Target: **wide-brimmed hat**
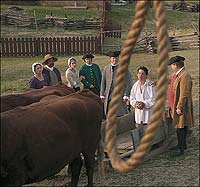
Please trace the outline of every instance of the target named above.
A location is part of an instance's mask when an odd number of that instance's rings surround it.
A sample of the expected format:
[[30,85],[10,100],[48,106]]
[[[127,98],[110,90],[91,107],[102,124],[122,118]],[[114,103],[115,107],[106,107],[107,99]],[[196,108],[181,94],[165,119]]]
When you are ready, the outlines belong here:
[[170,65],[176,62],[184,61],[186,59],[184,57],[180,56],[173,56],[175,57],[171,57],[169,60],[168,65]]
[[83,55],[82,59],[90,58],[94,58],[94,56],[93,55],[88,53],[88,54]]
[[51,55],[52,54],[48,54],[46,55],[45,55],[44,59],[45,59],[42,64],[47,64],[47,62],[49,59],[53,59],[55,63],[58,59]]
[[106,55],[110,57],[119,57],[120,53],[120,51],[109,51]]

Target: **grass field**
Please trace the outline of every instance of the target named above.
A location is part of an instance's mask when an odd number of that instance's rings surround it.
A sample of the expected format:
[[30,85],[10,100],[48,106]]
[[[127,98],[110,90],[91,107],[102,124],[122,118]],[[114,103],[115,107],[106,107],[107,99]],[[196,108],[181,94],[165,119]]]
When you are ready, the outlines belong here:
[[[181,55],[186,58],[185,63],[186,68],[192,77],[193,83],[193,94],[192,92],[194,109],[195,125],[192,135],[188,141],[188,149],[185,155],[181,158],[172,158],[170,150],[142,164],[132,171],[123,174],[115,171],[111,168],[107,166],[105,173],[106,174],[105,181],[106,186],[199,186],[199,84],[199,49],[187,50],[170,52],[170,57],[176,55]],[[0,77],[1,81],[1,95],[20,93],[27,89],[29,86],[28,82],[33,75],[31,68],[32,63],[38,61],[42,63],[43,59],[42,55],[37,57],[1,57],[1,73]],[[77,31],[71,32],[52,28],[48,30],[40,30],[36,32],[35,30],[23,29],[12,27],[1,27],[1,37],[48,36],[58,36],[81,35],[94,34],[97,32],[93,30],[83,31]],[[198,13],[179,12],[177,11],[169,10],[168,12],[169,32],[172,32],[175,25],[180,33],[188,33],[196,31],[191,26],[192,21],[198,24],[199,17]],[[149,54],[133,54],[131,58],[129,68],[132,74],[133,83],[137,80],[136,73],[137,68],[141,65],[144,65],[151,70],[149,76],[150,79],[156,81],[157,79],[157,67],[156,63],[157,55]],[[129,26],[132,21],[134,12],[132,5],[126,6],[121,9],[118,7],[114,7],[111,14],[112,20],[116,23],[123,24],[123,29],[128,30]],[[26,6],[28,10],[28,15],[32,16],[35,9],[36,15],[42,17],[54,10],[53,14],[54,16],[63,17],[66,13],[64,9],[51,7],[52,8],[41,8]],[[66,175],[66,171],[62,170],[54,179],[41,181],[33,186],[60,186],[66,184],[70,178]],[[60,70],[64,84],[66,82],[65,75],[65,71],[67,67],[67,59],[71,56],[57,56],[58,60],[56,63],[56,67]],[[101,55],[95,55],[94,62],[98,64],[102,70],[109,61],[109,57]],[[153,22],[154,20],[154,14],[151,9],[147,22],[147,26],[148,32],[156,30]],[[82,171],[79,186],[86,185],[86,177],[84,171]],[[96,169],[95,171],[94,176],[94,185],[99,187],[99,175]],[[72,11],[68,12],[68,16],[72,18],[78,18],[84,12],[79,12],[76,16]],[[82,56],[75,56],[78,62],[78,70],[83,63]],[[96,16],[96,13],[92,15],[90,11],[82,17],[89,18]],[[7,8],[3,4],[0,9]],[[171,71],[169,67],[169,74]]]

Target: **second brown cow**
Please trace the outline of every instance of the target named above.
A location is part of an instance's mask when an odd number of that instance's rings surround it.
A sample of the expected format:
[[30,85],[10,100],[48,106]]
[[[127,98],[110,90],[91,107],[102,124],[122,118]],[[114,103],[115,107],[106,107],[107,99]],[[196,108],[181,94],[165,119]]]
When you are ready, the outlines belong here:
[[36,102],[38,102],[44,97],[48,95],[52,95],[63,96],[76,92],[73,89],[63,84],[61,85],[47,86],[40,89],[29,89],[23,93],[17,94],[13,94],[2,96],[1,97],[1,112],[7,111],[15,108],[19,106],[26,106]]
[[102,112],[102,103],[99,97],[88,91],[82,91],[63,97],[47,101],[32,104],[25,107],[21,107],[5,112],[1,113],[1,184],[5,186],[7,185],[18,186],[29,183],[38,182],[57,173],[68,163],[72,162],[72,171],[71,186],[77,186],[81,168],[80,152],[84,156],[88,181],[88,186],[93,186],[93,177],[95,154],[100,137]]

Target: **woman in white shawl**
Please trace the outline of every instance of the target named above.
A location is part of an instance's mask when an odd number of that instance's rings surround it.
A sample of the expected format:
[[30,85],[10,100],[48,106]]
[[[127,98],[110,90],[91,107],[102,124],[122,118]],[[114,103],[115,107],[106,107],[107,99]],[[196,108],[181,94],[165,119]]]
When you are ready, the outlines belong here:
[[79,91],[80,90],[81,82],[81,80],[85,77],[81,76],[79,78],[78,71],[76,69],[76,59],[72,57],[68,59],[68,69],[66,71],[66,77],[68,84],[67,82],[67,86],[72,87],[75,91]]

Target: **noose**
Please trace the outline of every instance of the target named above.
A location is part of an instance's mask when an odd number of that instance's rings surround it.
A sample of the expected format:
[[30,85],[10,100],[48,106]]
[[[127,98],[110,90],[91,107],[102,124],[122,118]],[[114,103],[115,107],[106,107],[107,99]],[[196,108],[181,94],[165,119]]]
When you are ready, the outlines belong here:
[[116,74],[116,79],[114,85],[114,90],[112,95],[112,99],[110,103],[107,117],[106,132],[106,149],[112,165],[115,169],[121,172],[125,172],[130,170],[136,167],[144,159],[145,155],[150,151],[151,145],[158,130],[161,121],[167,86],[167,66],[169,45],[168,42],[167,24],[166,17],[166,11],[164,7],[164,2],[160,0],[153,1],[153,6],[155,10],[157,39],[158,41],[158,61],[157,59],[158,70],[157,72],[158,76],[156,96],[156,100],[155,104],[153,108],[153,114],[151,118],[147,128],[139,146],[134,153],[128,160],[124,161],[120,158],[116,148],[116,128],[117,116],[119,105],[119,100],[121,100],[125,87],[125,81],[129,63],[130,58],[133,49],[136,43],[138,37],[143,27],[148,13],[149,1],[138,1],[136,5],[136,12],[135,17],[130,30],[127,35],[127,38],[122,49],[120,58],[119,67]]

